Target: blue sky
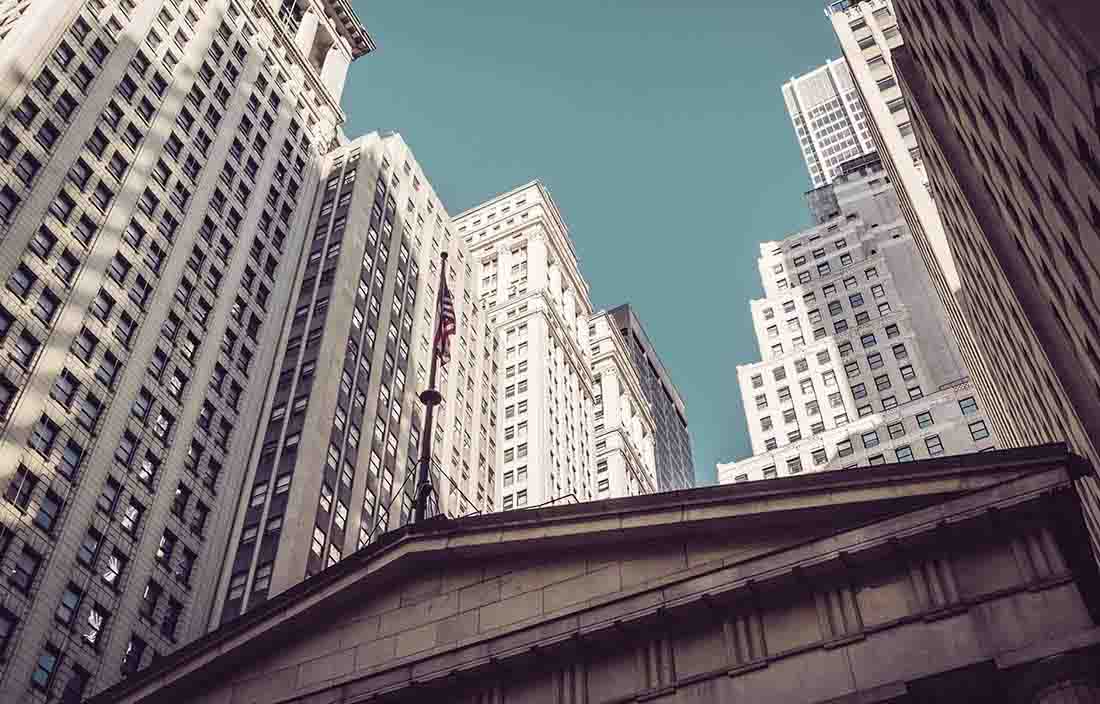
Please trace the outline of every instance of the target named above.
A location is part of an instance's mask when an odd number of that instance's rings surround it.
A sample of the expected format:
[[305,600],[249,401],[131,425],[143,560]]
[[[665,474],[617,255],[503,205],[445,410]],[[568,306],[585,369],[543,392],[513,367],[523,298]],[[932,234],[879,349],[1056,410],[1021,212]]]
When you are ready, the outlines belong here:
[[736,2],[563,0],[551,3],[516,0],[357,2],[356,11],[378,41],[378,51],[353,63],[343,100],[351,136],[377,129],[401,131],[449,211],[455,213],[532,178],[542,179],[552,192],[571,230],[596,309],[632,302],[686,402],[699,483],[714,482],[714,464],[750,454],[735,365],[759,359],[747,301],[762,294],[755,262],[760,241],[779,238],[810,223],[801,196],[810,186],[779,91],[782,82],[840,54],[820,4],[811,0],[740,0]]

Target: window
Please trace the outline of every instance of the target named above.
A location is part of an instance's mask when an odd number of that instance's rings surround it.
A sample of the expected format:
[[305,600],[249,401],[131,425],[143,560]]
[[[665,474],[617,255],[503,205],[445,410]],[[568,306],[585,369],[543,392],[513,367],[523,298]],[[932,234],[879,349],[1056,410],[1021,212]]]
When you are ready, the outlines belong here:
[[913,386],[908,388],[908,394],[910,400],[915,400],[923,397],[923,392],[920,386]]
[[975,398],[972,396],[959,400],[960,409],[963,415],[970,415],[976,413],[978,410],[978,406]]
[[860,338],[862,346],[865,348],[871,347],[877,344],[876,336],[872,333],[867,333]]
[[877,390],[882,391],[886,390],[891,388],[891,382],[888,374],[884,374],[875,377],[874,379]]
[[800,457],[792,457],[794,458],[789,458],[786,462],[789,474],[796,474],[802,472],[802,465]]
[[925,440],[926,447],[930,456],[937,456],[944,453],[944,449],[939,434],[926,437]]
[[55,612],[55,618],[61,623],[68,626],[72,625],[83,597],[83,591],[71,581],[67,586],[62,595],[61,600]]
[[28,546],[24,546],[11,569],[9,581],[16,589],[24,593],[29,592],[41,563],[41,556]]
[[984,420],[979,420],[968,424],[968,427],[973,440],[982,440],[989,437],[990,433]]
[[903,422],[896,422],[888,425],[888,434],[891,439],[895,439],[905,435],[905,428]]
[[33,687],[42,691],[48,692],[52,683],[61,656],[60,650],[51,644],[47,644],[43,649],[37,660],[34,670],[31,676],[31,682]]
[[877,430],[872,430],[861,435],[861,439],[863,444],[866,449],[870,449],[879,445],[879,438]]
[[7,500],[13,504],[21,511],[25,511],[28,507],[31,496],[39,481],[38,477],[24,466],[20,465],[10,480],[4,495]]
[[44,456],[48,456],[52,449],[60,428],[48,415],[43,414],[33,428],[30,440],[30,445],[40,454]]
[[48,534],[51,534],[63,505],[63,501],[60,496],[51,490],[48,490],[41,500],[38,512],[34,520],[35,525]]

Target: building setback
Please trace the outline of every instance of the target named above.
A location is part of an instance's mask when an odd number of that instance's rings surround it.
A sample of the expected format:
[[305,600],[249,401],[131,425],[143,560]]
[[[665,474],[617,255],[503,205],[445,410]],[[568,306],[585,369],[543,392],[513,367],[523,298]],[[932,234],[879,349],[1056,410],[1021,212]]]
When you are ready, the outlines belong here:
[[451,236],[450,220],[401,136],[374,133],[329,152],[322,167],[321,189],[310,225],[310,243],[294,281],[297,299],[280,341],[280,372],[272,376],[263,432],[257,436],[230,540],[233,549],[222,573],[216,609],[220,623],[336,563],[386,531],[408,522],[412,510],[423,410],[416,394],[426,387],[439,275],[439,253],[449,251],[448,280],[459,322],[451,359],[438,376],[445,401],[437,414],[432,463],[436,497],[432,510],[455,516],[494,508],[492,473],[495,395],[490,379],[497,353],[495,339],[477,308],[474,278],[462,243]]
[[655,457],[655,425],[652,412],[630,358],[630,353],[615,321],[609,313],[602,311],[592,316],[588,328],[593,378],[593,432],[596,468],[597,498],[605,498],[653,493],[658,490]]
[[841,171],[841,164],[875,149],[850,70],[843,59],[834,59],[812,71],[792,79],[783,85],[782,94],[814,187],[827,186]]
[[[893,55],[967,300],[964,308],[979,347],[990,351],[982,385],[998,397],[992,419],[1006,444],[1019,445],[1063,439],[1098,467],[1100,463],[1096,440],[1100,435],[1100,190],[1100,127],[1096,108],[1096,78],[1100,60],[1100,20],[1094,3],[1081,0],[1016,0],[955,6],[949,14],[924,1],[898,0],[894,4],[907,46]],[[1095,482],[1086,482],[1086,501],[1094,541],[1100,541],[1100,509]]]
[[[917,249],[899,210],[897,197],[878,159],[861,158],[827,188],[834,192],[838,211],[818,225],[776,242],[762,242],[759,268],[767,297],[751,302],[755,331],[764,361],[737,367],[754,456],[741,461],[717,466],[720,483],[776,477],[826,469],[847,468],[989,449],[996,443],[971,384],[938,299],[931,295],[931,281],[922,266],[913,267]],[[815,196],[813,203],[829,201]]]
[[639,377],[643,392],[649,403],[655,425],[654,449],[658,491],[670,491],[694,487],[695,481],[691,437],[688,430],[685,405],[645,331],[635,310],[630,304],[623,304],[609,311],[629,351],[630,360]]
[[374,46],[346,2],[281,3],[202,0],[168,3],[10,3],[0,35],[0,280],[0,336],[3,344],[0,561],[8,577],[0,585],[0,701],[41,702],[102,688],[207,630],[215,585],[272,371],[318,183],[323,154],[338,138],[343,115],[338,104],[348,64]]
[[977,345],[964,312],[966,297],[937,206],[932,197],[924,162],[907,106],[899,85],[893,63],[893,51],[904,44],[893,9],[892,0],[839,0],[827,6],[826,11],[852,75],[867,117],[867,125],[887,173],[896,190],[902,213],[913,236],[936,293],[944,307],[967,367],[973,371],[971,378],[992,418],[1004,414],[1000,396],[987,386],[990,377],[985,370],[987,352]]
[[1091,704],[1100,698],[1097,569],[1089,554],[1075,480],[1089,470],[1062,446],[1045,446],[782,479],[432,522],[399,532],[161,661],[156,667],[93,698],[88,704],[146,704],[152,702],[263,702],[525,704],[604,702],[819,704],[847,702],[1014,704]]
[[[482,309],[487,311],[489,326],[497,332],[502,351],[497,412],[500,422],[500,438],[497,444],[498,506],[529,507],[549,502],[587,500],[597,498],[592,436],[592,362],[587,331],[592,307],[567,228],[547,188],[535,180],[455,216],[456,234],[464,239],[477,268]],[[512,472],[516,483],[504,490],[504,475]]]

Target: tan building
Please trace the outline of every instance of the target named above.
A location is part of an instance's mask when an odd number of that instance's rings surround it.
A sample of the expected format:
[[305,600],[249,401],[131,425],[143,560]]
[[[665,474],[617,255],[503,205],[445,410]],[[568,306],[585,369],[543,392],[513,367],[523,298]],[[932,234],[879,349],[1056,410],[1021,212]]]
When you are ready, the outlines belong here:
[[436,497],[431,509],[453,516],[494,509],[494,470],[496,340],[476,302],[476,285],[464,243],[451,235],[450,219],[401,135],[372,133],[328,152],[321,169],[321,189],[308,229],[310,241],[292,281],[297,296],[279,341],[278,373],[272,375],[261,427],[245,470],[226,564],[219,579],[215,622],[222,622],[336,563],[391,529],[408,522],[412,509],[424,412],[416,395],[426,387],[442,251],[449,252],[448,279],[458,321],[451,359],[438,376],[445,402],[437,411],[432,463]]
[[588,704],[643,701],[665,704],[830,702],[1088,704],[1100,698],[1100,596],[1074,481],[1087,469],[1061,446],[1045,446],[838,472],[451,520],[441,519],[402,529],[91,700],[88,704],[136,704],[140,702],[331,704],[446,701],[467,704]]
[[[501,353],[497,415],[501,420],[497,451],[498,508],[526,508],[546,503],[592,500],[597,494],[592,447],[592,370],[588,339],[588,321],[592,313],[588,283],[583,278],[569,232],[555,202],[544,184],[534,180],[454,216],[454,227],[473,257],[480,284],[480,305],[487,313],[489,326],[498,333]],[[504,477],[512,473],[514,484],[504,487]]]
[[213,592],[265,397],[313,207],[324,153],[340,142],[340,97],[349,63],[374,47],[347,1],[245,2],[238,0],[2,2],[0,34],[0,276],[0,335],[4,360],[0,385],[0,565],[0,702],[36,702],[100,689],[208,630]]
[[[966,297],[964,308],[978,347],[986,351],[987,368],[971,370],[984,395],[992,392],[991,419],[1006,446],[1064,440],[1098,467],[1100,460],[1100,284],[1100,130],[1096,108],[1097,72],[1100,67],[1100,14],[1089,0],[1006,0],[996,3],[954,3],[950,13],[925,0],[895,0],[894,6],[906,45],[893,51],[894,62]],[[1088,483],[1085,497],[1093,538],[1100,541],[1100,501],[1094,483]]]

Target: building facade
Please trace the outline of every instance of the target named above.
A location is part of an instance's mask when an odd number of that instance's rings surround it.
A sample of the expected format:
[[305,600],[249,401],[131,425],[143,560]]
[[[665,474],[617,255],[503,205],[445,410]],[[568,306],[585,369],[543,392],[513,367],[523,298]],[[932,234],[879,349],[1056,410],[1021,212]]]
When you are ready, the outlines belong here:
[[654,449],[658,491],[671,491],[695,486],[694,463],[691,438],[688,428],[685,404],[660,359],[633,307],[627,303],[608,311],[629,350],[629,356],[641,382],[642,390],[652,412],[656,431]]
[[917,248],[902,218],[894,190],[879,162],[863,163],[833,181],[838,211],[832,219],[779,241],[762,243],[759,265],[766,296],[750,303],[762,361],[738,367],[738,379],[750,432],[754,457],[718,467],[719,482],[745,481],[834,468],[846,468],[989,449],[997,443],[968,377],[939,300],[931,295],[931,283],[923,267],[913,267]]
[[[1017,0],[956,7],[948,14],[923,2],[901,0],[894,3],[906,45],[894,58],[958,271],[968,294],[966,310],[978,346],[991,352],[984,373],[1002,411],[991,416],[1004,441],[1012,446],[1063,438],[1096,466],[1100,466],[1096,440],[1100,435],[1100,193],[1100,127],[1096,107],[1100,25],[1093,2]],[[1100,546],[1100,507],[1094,482],[1084,484],[1094,538]]]
[[447,276],[459,322],[450,363],[441,367],[438,384],[445,401],[437,410],[432,465],[436,495],[433,510],[452,516],[493,509],[494,393],[497,344],[476,304],[476,284],[463,244],[451,235],[450,219],[401,136],[373,133],[350,142],[324,156],[320,193],[309,228],[311,240],[294,280],[294,310],[279,341],[279,372],[271,380],[262,428],[255,441],[230,540],[232,557],[221,574],[217,610],[221,623],[340,561],[388,530],[408,522],[412,512],[424,410],[416,395],[426,387],[442,251],[450,253]]
[[986,353],[975,341],[965,311],[967,299],[932,191],[907,104],[901,92],[894,66],[893,51],[905,44],[890,0],[839,0],[827,6],[826,13],[840,44],[867,116],[867,125],[886,171],[895,187],[902,213],[913,236],[936,293],[944,307],[967,367],[973,371],[971,378],[992,417],[1005,414],[1000,397],[988,384]]
[[655,423],[649,403],[642,389],[640,379],[633,366],[628,348],[615,320],[608,312],[600,311],[590,319],[588,330],[593,376],[593,410],[592,414],[597,499],[653,493],[658,490],[655,453]]
[[147,704],[155,702],[417,703],[436,700],[464,704],[571,704],[643,701],[661,704],[831,704],[838,702],[1016,704],[1093,704],[1100,695],[1100,598],[1074,483],[1087,469],[1061,446],[1045,446],[790,478],[770,482],[731,485],[430,523],[415,531],[402,530],[274,601],[175,653],[152,669],[93,698],[88,704]]
[[[456,235],[463,238],[472,256],[480,283],[480,303],[503,348],[497,410],[501,432],[497,447],[498,507],[524,508],[551,502],[592,500],[597,497],[592,434],[592,363],[587,329],[592,312],[587,283],[583,278],[566,225],[548,190],[535,180],[455,216]],[[515,485],[504,488],[504,476],[511,471]]]
[[208,0],[165,3],[151,1],[11,3],[0,37],[0,278],[0,332],[5,347],[0,458],[0,560],[7,578],[0,585],[0,700],[26,702],[79,696],[113,682],[207,630],[212,593],[203,587],[216,581],[248,458],[292,292],[286,283],[298,267],[324,154],[339,137],[339,100],[348,64],[374,46],[348,5],[339,1],[277,4]]
[[782,92],[786,107],[799,141],[800,148],[814,187],[826,186],[839,174],[841,163],[876,150],[868,127],[867,120],[848,66],[843,59],[834,59],[812,71],[792,79],[783,85]]

